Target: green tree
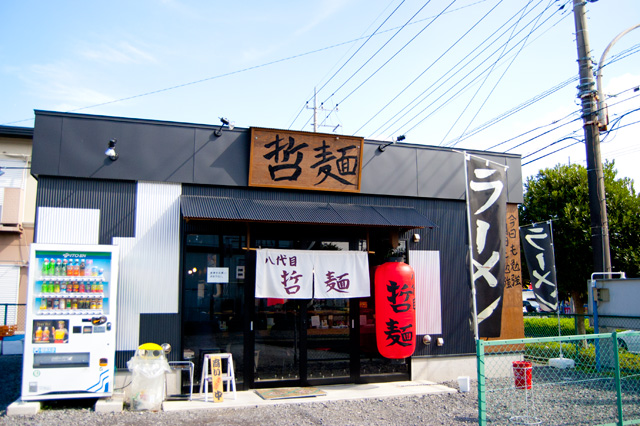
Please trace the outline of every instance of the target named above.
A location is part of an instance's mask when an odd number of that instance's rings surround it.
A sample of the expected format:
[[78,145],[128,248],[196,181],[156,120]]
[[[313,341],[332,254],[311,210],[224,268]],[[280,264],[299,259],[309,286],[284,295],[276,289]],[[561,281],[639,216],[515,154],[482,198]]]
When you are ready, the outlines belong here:
[[[587,172],[585,167],[575,165],[558,165],[553,168],[541,170],[535,177],[528,178],[525,184],[524,202],[519,207],[520,226],[553,219],[553,235],[559,295],[562,299],[570,295],[576,304],[577,313],[583,313],[583,305],[587,299],[587,282],[594,271],[590,232],[590,217]],[[603,167],[604,173],[612,265],[613,271],[624,271],[628,277],[640,277],[640,198],[635,192],[632,179],[626,178],[616,179],[615,164],[607,162]]]

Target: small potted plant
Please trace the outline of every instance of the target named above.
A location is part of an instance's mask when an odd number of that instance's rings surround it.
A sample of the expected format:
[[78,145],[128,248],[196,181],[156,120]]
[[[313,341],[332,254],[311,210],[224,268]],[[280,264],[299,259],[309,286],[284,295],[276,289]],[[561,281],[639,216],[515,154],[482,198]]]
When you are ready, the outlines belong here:
[[403,248],[397,247],[399,248],[391,249],[386,253],[385,257],[385,261],[388,262],[404,262],[405,260],[405,252],[404,248]]

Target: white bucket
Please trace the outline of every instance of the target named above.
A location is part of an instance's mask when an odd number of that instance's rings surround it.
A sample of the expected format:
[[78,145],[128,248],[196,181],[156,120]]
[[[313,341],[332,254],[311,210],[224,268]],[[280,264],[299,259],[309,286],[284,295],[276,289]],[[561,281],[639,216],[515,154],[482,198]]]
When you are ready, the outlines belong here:
[[457,378],[460,390],[460,392],[469,392],[470,390],[470,377],[468,376],[462,376]]

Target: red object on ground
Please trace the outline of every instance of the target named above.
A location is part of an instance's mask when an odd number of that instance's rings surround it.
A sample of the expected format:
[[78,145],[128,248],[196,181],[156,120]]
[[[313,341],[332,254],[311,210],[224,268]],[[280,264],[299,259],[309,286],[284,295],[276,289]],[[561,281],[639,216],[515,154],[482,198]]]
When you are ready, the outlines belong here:
[[513,361],[513,367],[515,386],[518,389],[532,389],[532,363],[525,361]]

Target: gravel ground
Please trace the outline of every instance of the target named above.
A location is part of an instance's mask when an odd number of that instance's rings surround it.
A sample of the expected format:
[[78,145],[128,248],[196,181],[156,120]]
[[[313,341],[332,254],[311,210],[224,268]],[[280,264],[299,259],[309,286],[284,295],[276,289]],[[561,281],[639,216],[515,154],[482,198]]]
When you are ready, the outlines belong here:
[[[142,412],[124,411],[120,413],[96,413],[87,404],[91,400],[78,400],[65,404],[49,402],[36,416],[6,416],[6,407],[20,397],[22,356],[0,356],[0,371],[3,379],[0,385],[0,425],[81,425],[85,426],[116,425],[154,426],[159,425],[238,425],[314,425],[337,426],[360,425],[444,425],[477,424],[477,394],[474,389],[468,393],[460,393],[406,397],[365,399],[357,400],[319,402],[243,408],[172,412]],[[457,388],[457,383],[444,383],[449,387]]]
[[[471,384],[471,392],[339,401],[311,402],[269,406],[173,412],[144,412],[124,411],[120,413],[95,413],[92,408],[92,400],[71,400],[65,404],[58,402],[43,403],[43,410],[34,416],[6,416],[6,407],[20,396],[22,356],[0,356],[0,370],[2,377],[0,384],[0,425],[80,425],[87,426],[110,425],[217,425],[314,425],[337,426],[362,425],[458,425],[478,423],[476,383]],[[512,377],[488,379],[486,399],[488,424],[495,425],[531,424],[556,425],[582,425],[613,424],[617,421],[616,394],[611,376],[586,374],[579,371],[561,370],[540,366],[533,369],[535,387],[527,391],[514,389]],[[625,421],[640,419],[640,379],[631,375],[621,382]],[[457,383],[445,382],[444,385],[457,389]]]

